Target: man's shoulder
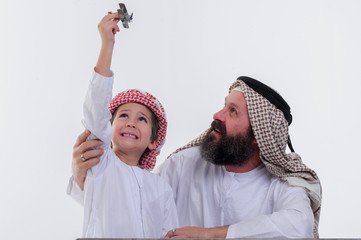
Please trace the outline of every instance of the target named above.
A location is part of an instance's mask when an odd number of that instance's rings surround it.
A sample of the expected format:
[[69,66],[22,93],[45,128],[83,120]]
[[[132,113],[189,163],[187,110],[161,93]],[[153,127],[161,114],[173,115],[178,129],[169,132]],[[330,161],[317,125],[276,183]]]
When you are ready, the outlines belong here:
[[179,165],[177,164],[194,164],[198,162],[204,162],[204,161],[201,156],[199,146],[195,146],[177,152],[171,155],[166,161],[169,161],[167,162]]
[[195,147],[191,147],[177,152],[172,154],[165,160],[157,170],[157,174],[158,172],[161,176],[167,173],[174,175],[176,171],[177,173],[182,172],[182,169],[187,169],[187,171],[190,169],[194,168],[196,164],[201,164],[206,161],[203,160],[200,154],[199,148],[200,147],[196,146]]
[[288,179],[282,179],[269,173],[270,175],[270,188],[274,193],[276,195],[281,196],[284,194],[298,194],[307,195],[305,188],[299,186],[295,186],[291,184],[286,180]]
[[175,158],[184,157],[182,158],[187,157],[185,158],[192,157],[192,158],[196,157],[200,158],[200,150],[199,146],[193,146],[179,151],[171,155],[170,158]]

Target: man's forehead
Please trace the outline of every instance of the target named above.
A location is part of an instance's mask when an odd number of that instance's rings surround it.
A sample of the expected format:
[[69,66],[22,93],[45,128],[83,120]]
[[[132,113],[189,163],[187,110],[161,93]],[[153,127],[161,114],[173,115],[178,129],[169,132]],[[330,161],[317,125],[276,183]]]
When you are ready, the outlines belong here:
[[231,104],[240,105],[244,103],[245,103],[245,98],[243,93],[239,91],[235,90],[234,92],[233,90],[225,97],[225,101],[227,104]]

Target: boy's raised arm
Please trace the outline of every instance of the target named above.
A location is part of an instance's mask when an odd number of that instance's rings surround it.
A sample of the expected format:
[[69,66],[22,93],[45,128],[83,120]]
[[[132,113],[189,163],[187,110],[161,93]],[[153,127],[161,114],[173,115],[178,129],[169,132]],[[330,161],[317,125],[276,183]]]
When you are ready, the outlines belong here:
[[115,18],[119,18],[118,12],[109,14],[104,17],[98,25],[98,29],[101,37],[102,44],[97,63],[95,67],[95,72],[105,77],[111,77],[111,69],[110,71],[113,50],[115,41],[115,33],[119,32],[119,28],[117,24],[120,20],[116,20]]
[[[93,149],[96,147],[99,147],[103,143],[99,140],[90,140],[86,141],[86,139],[90,134],[89,130],[86,130],[79,136],[74,146],[73,151],[73,159],[72,163],[73,177],[76,182],[79,186],[82,191],[84,188],[84,183],[88,169],[94,166],[99,163],[99,158],[102,153],[103,155],[103,150],[100,148]],[[119,17],[118,13],[116,13],[105,15],[101,21],[98,25],[98,29],[101,37],[101,48],[97,63],[95,68],[95,72],[105,77],[110,77],[111,75],[110,67],[111,67],[112,54],[114,46],[115,40],[115,34],[119,32],[119,28],[117,24],[119,20],[114,19]],[[85,160],[81,159],[81,156],[83,156]]]

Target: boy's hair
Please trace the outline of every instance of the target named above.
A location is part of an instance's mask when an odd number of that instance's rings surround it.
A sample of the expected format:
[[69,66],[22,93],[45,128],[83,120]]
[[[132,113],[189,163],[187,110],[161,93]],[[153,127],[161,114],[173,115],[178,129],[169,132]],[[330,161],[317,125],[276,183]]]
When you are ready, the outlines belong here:
[[[149,111],[150,111],[151,115],[151,131],[152,129],[151,138],[151,142],[152,142],[156,141],[158,137],[159,123],[159,122],[156,116],[152,110],[148,107],[146,106]],[[112,116],[111,120],[110,121],[112,125],[116,115],[119,108],[118,106],[113,113]]]
[[[165,141],[167,126],[167,122],[165,110],[161,104],[154,96],[150,94],[145,91],[136,89],[132,89],[118,93],[109,104],[109,109],[111,114],[115,116],[115,112],[120,105],[128,103],[138,103],[143,105],[147,107],[151,110],[152,120],[152,131],[151,142],[157,140],[155,149],[150,151],[149,150],[144,152],[138,163],[139,166],[147,170],[151,170],[154,168],[156,161],[156,156],[158,156],[163,145],[164,145]],[[114,120],[112,116],[111,122]]]

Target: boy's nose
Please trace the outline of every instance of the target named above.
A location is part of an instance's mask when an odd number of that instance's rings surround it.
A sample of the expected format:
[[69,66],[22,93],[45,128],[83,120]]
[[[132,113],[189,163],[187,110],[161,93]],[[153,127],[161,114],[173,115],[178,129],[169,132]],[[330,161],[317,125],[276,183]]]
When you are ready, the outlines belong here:
[[135,124],[133,120],[130,119],[128,120],[126,125],[128,126],[126,127],[135,128]]

